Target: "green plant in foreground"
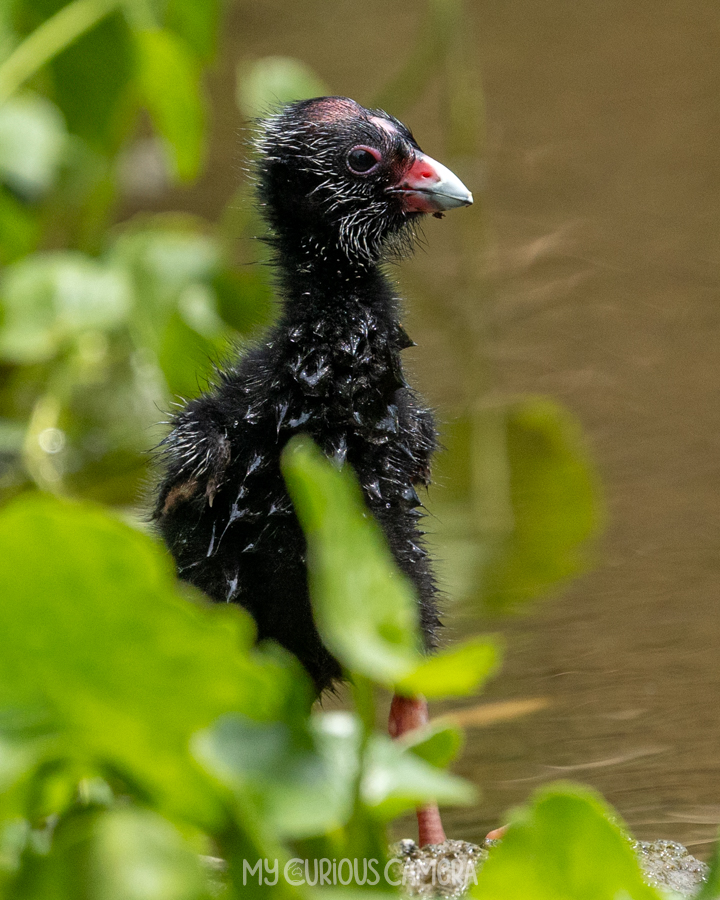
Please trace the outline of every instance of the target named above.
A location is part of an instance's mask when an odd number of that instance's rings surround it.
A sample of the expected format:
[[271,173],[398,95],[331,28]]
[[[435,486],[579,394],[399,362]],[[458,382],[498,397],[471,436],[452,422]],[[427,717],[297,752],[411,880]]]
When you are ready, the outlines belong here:
[[[39,496],[23,496],[0,512],[0,578],[5,592],[0,613],[0,896],[11,898],[197,898],[209,896],[210,886],[197,854],[214,853],[229,861],[223,895],[269,897],[323,895],[319,888],[292,884],[281,874],[275,884],[264,861],[282,873],[292,859],[375,859],[385,866],[385,822],[421,802],[472,803],[473,787],[443,771],[460,744],[454,729],[433,727],[402,744],[374,731],[372,707],[377,686],[420,688],[431,684],[442,695],[472,692],[497,664],[494,645],[478,639],[427,660],[418,652],[412,600],[348,471],[338,472],[312,445],[299,440],[285,451],[284,471],[308,539],[313,601],[322,635],[347,668],[354,685],[355,711],[328,713],[311,711],[309,684],[295,661],[273,645],[254,647],[252,622],[239,608],[210,607],[174,581],[166,556],[155,543],[98,508]],[[521,876],[523,898],[568,897],[654,897],[642,884],[628,844],[597,800],[575,788],[555,788],[544,794],[522,815],[478,878],[478,897],[511,897]],[[261,859],[263,878],[247,875]],[[393,887],[382,879],[373,889],[387,893]]]

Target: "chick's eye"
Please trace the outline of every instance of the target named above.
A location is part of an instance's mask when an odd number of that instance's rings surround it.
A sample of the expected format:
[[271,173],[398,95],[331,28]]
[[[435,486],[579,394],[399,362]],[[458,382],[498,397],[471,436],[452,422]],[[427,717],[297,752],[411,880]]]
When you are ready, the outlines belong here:
[[366,174],[376,167],[380,161],[381,157],[380,153],[376,150],[372,148],[363,146],[358,146],[349,151],[347,158],[347,162],[350,170],[358,174]]

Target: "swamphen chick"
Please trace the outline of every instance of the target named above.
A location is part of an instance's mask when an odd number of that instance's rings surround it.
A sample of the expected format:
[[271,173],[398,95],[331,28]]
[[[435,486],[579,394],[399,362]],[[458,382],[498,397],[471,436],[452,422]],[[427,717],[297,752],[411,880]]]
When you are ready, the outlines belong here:
[[[313,621],[307,586],[305,543],[279,468],[280,453],[288,440],[300,431],[309,434],[328,456],[353,465],[368,506],[382,527],[398,565],[416,586],[425,648],[434,648],[439,624],[435,585],[418,526],[421,504],[415,487],[429,484],[431,457],[437,442],[434,420],[405,379],[400,352],[412,344],[399,321],[399,299],[381,264],[390,253],[413,245],[413,224],[424,214],[472,204],[472,195],[451,171],[424,154],[405,125],[381,110],[367,110],[348,98],[325,97],[291,104],[264,122],[257,142],[259,201],[269,228],[282,307],[280,318],[263,341],[239,357],[211,391],[188,403],[175,418],[164,444],[166,472],[158,494],[155,514],[161,533],[176,560],[179,574],[217,601],[239,603],[254,615],[259,639],[272,638],[299,657],[320,693],[342,677],[341,666],[323,646]],[[428,719],[423,698],[393,698],[389,731],[396,737]],[[445,840],[436,807],[419,811],[421,845]]]

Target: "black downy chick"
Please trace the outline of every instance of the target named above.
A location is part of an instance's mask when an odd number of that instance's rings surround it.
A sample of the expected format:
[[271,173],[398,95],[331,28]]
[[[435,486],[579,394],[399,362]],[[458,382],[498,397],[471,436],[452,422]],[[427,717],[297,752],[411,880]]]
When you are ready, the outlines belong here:
[[[257,622],[258,639],[273,638],[300,658],[320,693],[342,677],[340,665],[323,646],[312,619],[305,563],[305,543],[278,465],[283,447],[298,432],[309,434],[328,456],[353,466],[368,506],[381,525],[397,563],[416,586],[426,649],[434,648],[439,623],[434,580],[418,526],[422,510],[416,487],[429,484],[431,457],[437,442],[434,419],[405,380],[400,352],[412,344],[399,321],[399,299],[381,264],[390,254],[413,245],[413,225],[424,214],[472,204],[472,195],[454,174],[422,152],[407,127],[381,110],[367,110],[348,98],[326,97],[291,104],[264,122],[257,142],[259,201],[270,231],[282,308],[279,320],[262,342],[241,356],[211,391],[188,403],[172,422],[172,430],[163,443],[166,470],[154,513],[161,533],[175,558],[180,577],[199,587],[215,601],[237,603],[249,610]],[[395,736],[417,725],[425,713],[422,699],[395,698],[389,728]],[[441,832],[426,830],[426,837],[438,838]]]

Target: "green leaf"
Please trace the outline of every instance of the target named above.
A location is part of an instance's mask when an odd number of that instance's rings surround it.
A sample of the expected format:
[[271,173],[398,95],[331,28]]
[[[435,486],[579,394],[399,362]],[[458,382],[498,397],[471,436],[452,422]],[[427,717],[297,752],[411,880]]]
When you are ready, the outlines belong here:
[[458,748],[458,732],[453,729],[437,729],[431,736],[426,732],[416,746],[378,734],[371,737],[362,760],[362,727],[358,717],[345,711],[312,716],[310,730],[280,722],[269,724],[255,723],[237,716],[227,717],[195,738],[193,747],[197,756],[220,780],[252,803],[256,812],[283,838],[300,838],[330,832],[348,823],[353,811],[355,785],[362,766],[361,799],[377,820],[386,821],[418,804],[435,800],[448,803],[471,803],[476,795],[471,785],[440,770],[425,758],[446,758]]
[[26,850],[31,834],[30,823],[25,819],[18,817],[8,819],[0,824],[0,896],[7,897],[9,891],[3,890],[12,873],[16,872],[21,867],[23,854]]
[[308,564],[311,598],[315,620],[325,645],[348,669],[390,686],[416,668],[420,661],[417,604],[410,583],[396,567],[379,526],[364,504],[359,487],[348,470],[339,472],[308,439],[297,438],[290,442],[282,456],[282,470],[308,543]]
[[138,77],[142,103],[147,107],[156,128],[166,142],[178,176],[183,181],[193,180],[199,172],[204,149],[204,109],[201,88],[201,74],[199,66],[180,38],[166,30],[156,29],[136,33]]
[[168,0],[165,16],[165,24],[168,29],[178,34],[192,49],[195,54],[201,59],[208,60],[212,58],[216,48],[219,26],[219,0]]
[[245,116],[251,118],[266,114],[269,109],[288,102],[326,95],[330,92],[309,66],[299,60],[289,57],[269,56],[239,68],[237,74],[237,100],[238,106]]
[[95,842],[93,857],[89,860],[95,897],[104,900],[185,900],[209,896],[207,881],[198,856],[171,824],[149,810],[119,809],[99,815],[93,833]]
[[403,678],[396,685],[396,691],[402,695],[411,696],[417,694],[421,694],[428,698],[469,695],[475,693],[484,682],[495,672],[499,665],[499,651],[497,645],[489,638],[475,638],[455,647],[434,654],[426,658],[414,671]]
[[29,93],[12,99],[0,106],[0,179],[23,198],[34,200],[46,193],[53,185],[57,177],[67,142],[67,133],[62,115],[54,105],[44,98]]
[[184,322],[197,333],[211,339],[219,337],[224,334],[226,330],[223,322],[218,314],[214,295],[210,288],[202,284],[192,284],[187,287],[178,298],[178,312]]
[[219,262],[219,248],[212,237],[199,231],[196,220],[177,217],[159,218],[159,222],[148,225],[142,224],[123,233],[117,240],[107,256],[113,264],[126,267],[130,270],[143,308],[148,305],[165,311],[176,306],[180,293],[196,282],[209,282],[216,273]]
[[[219,248],[212,237],[199,231],[197,220],[175,216],[158,218],[149,225],[144,223],[122,234],[106,256],[110,263],[128,272],[132,282],[136,299],[134,318],[145,344],[159,355],[172,390],[196,394],[199,388],[194,362],[202,374],[210,371],[210,361],[216,359],[224,345],[225,332],[208,289],[219,265]],[[189,361],[183,358],[184,352],[191,352]]]
[[274,314],[274,307],[272,294],[266,278],[258,272],[242,272],[230,270],[222,270],[213,280],[212,285],[216,294],[219,314],[226,322],[242,334],[248,334],[269,324]]
[[12,455],[20,451],[24,442],[27,429],[26,423],[2,417],[0,417],[0,454]]
[[[343,711],[336,711],[325,713],[316,713],[311,717],[310,728],[315,744],[324,761],[328,780],[333,786],[332,791],[336,810],[345,810],[344,804],[353,804],[355,788],[361,765],[360,757],[363,735],[362,723],[357,715]],[[344,813],[337,818],[345,818]]]
[[0,582],[3,586],[3,602],[0,606],[0,710],[41,709],[50,718],[63,744],[57,752],[69,759],[90,761],[99,774],[106,770],[154,801],[158,808],[208,827],[219,820],[221,808],[211,782],[189,753],[190,736],[227,712],[236,711],[260,720],[281,715],[290,695],[297,696],[298,670],[252,651],[253,627],[250,618],[236,607],[209,607],[188,601],[187,591],[178,592],[166,555],[147,538],[93,507],[65,503],[38,496],[25,496],[0,513]]
[[27,774],[55,748],[56,736],[53,722],[42,710],[25,707],[7,707],[0,710],[0,794],[2,798],[1,806],[4,814],[20,812],[12,809],[12,800],[8,798],[7,791]]
[[477,605],[505,609],[547,593],[561,582],[582,573],[590,563],[589,542],[602,528],[602,506],[599,484],[577,423],[566,410],[547,398],[527,398],[458,416],[442,436],[448,450],[440,455],[434,478],[443,486],[431,508],[440,524],[434,539],[440,579],[454,596],[473,600]]
[[445,768],[456,758],[462,747],[464,738],[463,732],[459,729],[451,726],[431,725],[408,732],[401,740],[401,745],[410,750],[418,757],[436,767]]
[[228,332],[224,330],[212,338],[202,334],[190,327],[179,312],[173,312],[169,318],[161,339],[158,357],[170,394],[188,399],[198,395],[201,391],[206,389],[214,374],[213,365],[227,353],[228,343]]
[[26,205],[10,194],[8,190],[0,185],[0,264],[6,265],[31,252],[36,248],[40,240],[41,230],[39,218]]
[[630,842],[612,818],[612,813],[597,795],[584,788],[570,785],[553,785],[540,790],[531,805],[515,812],[510,827],[499,846],[494,848],[478,877],[478,883],[470,893],[479,900],[620,900],[660,900],[660,894],[645,884]]
[[580,574],[587,566],[586,541],[598,531],[600,518],[597,482],[586,453],[578,425],[566,411],[550,400],[537,398],[519,402],[508,407],[505,415],[509,500],[512,522],[505,536],[499,539],[484,572],[484,597],[489,605],[497,607],[512,605],[542,594],[559,582]]
[[371,737],[367,748],[361,785],[361,798],[374,816],[387,821],[406,811],[431,801],[454,805],[471,805],[477,801],[477,792],[471,784],[444,771],[426,762],[405,748],[402,743],[377,734]]
[[133,72],[133,51],[130,31],[122,11],[115,11],[67,47],[51,64],[55,88],[55,97],[65,117],[70,130],[101,149],[115,149],[118,141],[118,115],[121,100]]
[[699,891],[695,896],[695,900],[716,900],[720,895],[720,839],[715,845],[710,863],[710,868],[707,879],[701,886]]
[[13,2],[8,2],[0,5],[0,59],[6,59],[10,54],[14,46],[17,42],[17,36],[15,32],[15,28],[14,15],[15,11]]
[[124,273],[79,253],[59,251],[27,257],[6,270],[0,286],[0,300],[4,314],[3,328],[0,334],[0,355],[7,360],[25,364],[49,359],[72,337],[86,330],[113,328],[123,323],[131,307],[130,284]]
[[188,398],[196,395],[206,388],[215,373],[213,368],[228,352],[231,331],[218,316],[212,291],[203,283],[188,284],[179,295],[177,309],[170,315],[162,337],[158,358],[170,392]]
[[29,853],[11,895],[34,900],[85,898],[89,900],[210,900],[208,880],[197,854],[170,823],[154,812],[133,808],[104,811],[81,811],[59,822],[49,854]]
[[[196,755],[220,780],[253,804],[257,814],[265,819],[276,834],[283,838],[304,838],[335,830],[347,822],[353,810],[353,776],[357,772],[360,730],[356,722],[346,723],[349,713],[332,714],[329,722],[322,722],[323,717],[315,717],[315,727],[311,732],[302,724],[290,725],[284,722],[258,723],[238,716],[224,717],[209,730],[195,737],[193,746]],[[346,728],[342,731],[338,718]]]

